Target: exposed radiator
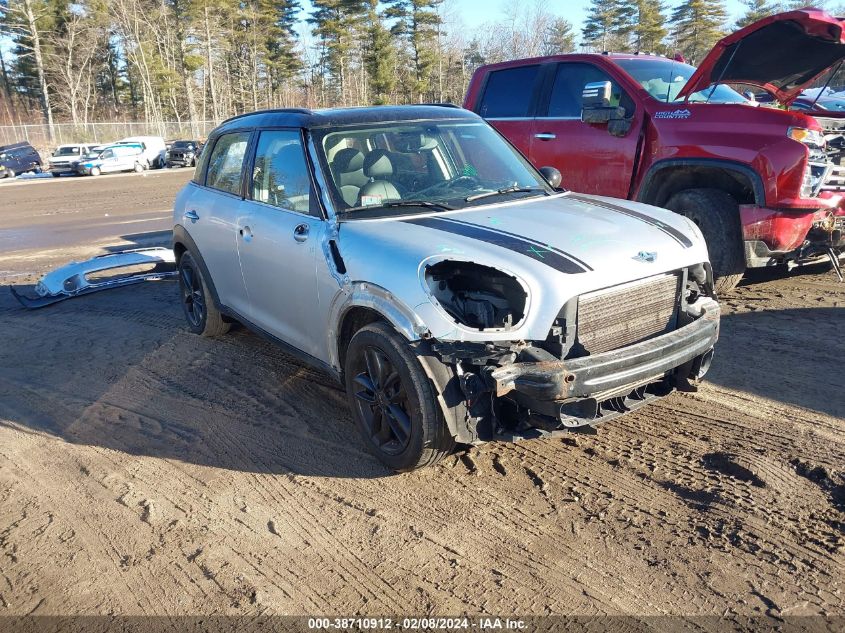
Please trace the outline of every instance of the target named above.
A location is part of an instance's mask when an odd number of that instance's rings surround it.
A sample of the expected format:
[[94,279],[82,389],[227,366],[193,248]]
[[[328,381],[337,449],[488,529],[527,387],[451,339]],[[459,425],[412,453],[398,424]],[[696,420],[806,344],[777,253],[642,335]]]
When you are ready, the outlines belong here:
[[595,354],[624,347],[670,331],[675,326],[680,280],[678,272],[657,276],[611,288],[581,295],[578,301],[578,314],[577,335],[578,341],[588,354]]

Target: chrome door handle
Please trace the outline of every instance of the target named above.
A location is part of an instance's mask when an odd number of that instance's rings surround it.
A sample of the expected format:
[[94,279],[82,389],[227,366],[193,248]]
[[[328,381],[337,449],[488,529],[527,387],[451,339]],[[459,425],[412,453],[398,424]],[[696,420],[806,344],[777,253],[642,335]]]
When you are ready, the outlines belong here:
[[556,138],[556,134],[550,133],[539,133],[534,135],[535,138],[542,140],[552,140]]
[[184,218],[188,219],[194,222],[200,219],[200,217],[196,211],[192,210],[188,211],[184,214]]
[[251,241],[253,234],[249,226],[245,226],[239,229],[239,233],[243,238],[247,242]]
[[294,239],[298,242],[303,242],[308,239],[309,233],[310,228],[308,224],[300,224],[295,227],[294,232]]

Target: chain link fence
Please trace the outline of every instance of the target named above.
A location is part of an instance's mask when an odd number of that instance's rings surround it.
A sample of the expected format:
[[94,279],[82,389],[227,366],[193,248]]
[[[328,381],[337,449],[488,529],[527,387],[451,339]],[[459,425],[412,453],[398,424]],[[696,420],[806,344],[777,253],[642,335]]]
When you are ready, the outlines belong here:
[[167,139],[204,139],[218,125],[218,121],[171,121],[154,123],[140,122],[101,122],[81,124],[63,123],[53,124],[52,141],[47,124],[27,124],[0,126],[0,146],[23,141],[27,141],[43,154],[49,153],[58,145],[69,143],[90,142],[106,143],[134,136],[161,136]]

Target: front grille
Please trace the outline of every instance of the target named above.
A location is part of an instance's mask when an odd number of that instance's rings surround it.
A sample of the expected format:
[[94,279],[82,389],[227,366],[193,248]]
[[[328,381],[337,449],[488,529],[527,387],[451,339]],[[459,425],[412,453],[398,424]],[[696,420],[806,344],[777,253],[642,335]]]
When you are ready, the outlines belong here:
[[581,295],[578,300],[577,340],[587,354],[596,354],[624,347],[670,331],[675,325],[680,279],[679,273],[672,273],[653,277],[615,287]]
[[841,192],[845,191],[845,167],[837,165],[832,165],[826,175],[821,190],[824,191]]

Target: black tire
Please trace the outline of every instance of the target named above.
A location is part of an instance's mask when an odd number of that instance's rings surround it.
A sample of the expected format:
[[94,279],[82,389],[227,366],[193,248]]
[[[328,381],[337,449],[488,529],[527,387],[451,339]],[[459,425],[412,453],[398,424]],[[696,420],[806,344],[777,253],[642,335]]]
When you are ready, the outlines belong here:
[[435,464],[454,450],[455,442],[442,415],[433,386],[413,351],[404,339],[389,324],[377,322],[360,329],[352,338],[347,349],[344,371],[347,395],[356,423],[367,447],[383,464],[395,471],[408,471]]
[[61,176],[60,175],[59,173],[51,172],[53,177],[57,178]]
[[203,276],[201,269],[190,252],[185,252],[179,260],[178,265],[180,296],[183,309],[189,328],[193,333],[206,337],[221,336],[229,331],[231,324],[225,321],[215,303],[206,281]]
[[738,204],[730,194],[716,189],[689,189],[674,194],[666,204],[667,208],[692,220],[700,229],[706,241],[715,279],[715,289],[718,294],[734,289],[743,277],[746,266]]

